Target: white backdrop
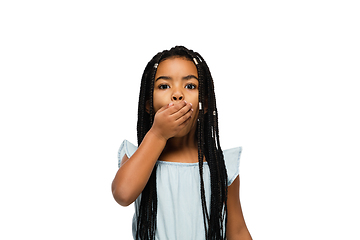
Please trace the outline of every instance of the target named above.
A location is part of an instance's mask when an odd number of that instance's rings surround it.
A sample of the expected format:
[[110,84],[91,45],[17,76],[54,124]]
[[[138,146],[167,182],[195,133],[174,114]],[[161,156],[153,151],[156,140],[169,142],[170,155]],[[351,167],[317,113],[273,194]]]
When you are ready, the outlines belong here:
[[297,1],[249,1],[213,3],[209,1],[180,2],[90,1],[73,0],[69,1],[1,1],[0,6],[0,56],[1,158],[0,173],[1,195],[0,217],[1,223],[0,239],[131,239],[131,224],[133,205],[123,208],[113,200],[110,186],[117,169],[117,150],[124,138],[136,143],[137,103],[141,76],[147,62],[158,52],[176,45],[183,45],[200,53],[208,63],[214,77],[219,113],[220,138],[223,150],[241,145],[243,149],[240,168],[241,182],[240,196],[246,223],[254,239],[359,239],[359,202],[360,118],[359,114],[360,46],[360,9],[357,1],[342,0],[330,1],[313,0]]

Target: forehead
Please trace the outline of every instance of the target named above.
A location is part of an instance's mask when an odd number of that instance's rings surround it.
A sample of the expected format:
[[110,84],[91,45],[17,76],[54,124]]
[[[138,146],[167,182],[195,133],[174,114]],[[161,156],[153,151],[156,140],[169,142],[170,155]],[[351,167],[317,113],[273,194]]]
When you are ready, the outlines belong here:
[[156,76],[164,75],[168,76],[169,75],[184,75],[182,76],[193,75],[197,77],[198,77],[197,69],[193,61],[183,58],[175,57],[177,58],[172,58],[166,59],[160,62],[157,69]]

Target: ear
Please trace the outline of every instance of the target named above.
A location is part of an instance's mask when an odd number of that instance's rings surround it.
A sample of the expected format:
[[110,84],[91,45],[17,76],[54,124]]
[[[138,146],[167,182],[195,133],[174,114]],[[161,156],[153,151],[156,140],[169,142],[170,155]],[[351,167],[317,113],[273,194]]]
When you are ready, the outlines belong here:
[[204,109],[204,114],[206,114],[208,110],[208,100],[209,99],[205,98]]
[[150,103],[148,99],[145,104],[146,111],[149,115],[150,111]]
[[204,100],[204,101],[203,105],[202,105],[204,109],[204,114],[206,114],[208,110],[208,101],[206,97]]

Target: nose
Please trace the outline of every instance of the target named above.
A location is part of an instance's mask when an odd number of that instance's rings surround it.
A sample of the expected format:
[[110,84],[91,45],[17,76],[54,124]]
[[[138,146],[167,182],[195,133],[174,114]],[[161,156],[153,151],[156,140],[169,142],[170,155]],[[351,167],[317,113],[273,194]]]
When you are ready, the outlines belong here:
[[173,93],[172,98],[173,101],[179,101],[184,99],[184,98],[183,94],[179,91],[177,91]]

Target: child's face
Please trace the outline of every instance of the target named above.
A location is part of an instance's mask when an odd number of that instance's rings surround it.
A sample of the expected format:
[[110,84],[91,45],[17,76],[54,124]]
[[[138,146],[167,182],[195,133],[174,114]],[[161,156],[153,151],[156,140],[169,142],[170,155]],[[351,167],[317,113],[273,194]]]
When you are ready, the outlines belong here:
[[176,103],[184,100],[187,102],[192,104],[194,111],[191,121],[194,123],[188,125],[192,128],[195,125],[198,114],[198,104],[199,106],[198,93],[199,95],[198,88],[199,86],[197,69],[193,61],[183,58],[177,57],[164,60],[158,66],[157,71],[155,77],[153,97],[153,103],[154,111],[156,112],[162,107],[172,102]]

